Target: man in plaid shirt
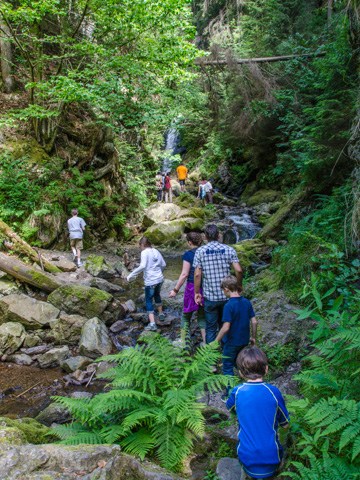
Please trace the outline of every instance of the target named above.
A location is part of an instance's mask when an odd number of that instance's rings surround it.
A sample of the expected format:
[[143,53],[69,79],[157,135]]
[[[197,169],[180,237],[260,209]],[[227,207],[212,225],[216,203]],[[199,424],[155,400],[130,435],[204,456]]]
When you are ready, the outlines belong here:
[[227,299],[221,288],[221,282],[224,277],[230,274],[232,265],[240,288],[242,284],[243,273],[235,250],[231,247],[227,245],[219,243],[219,231],[216,225],[207,225],[205,232],[205,237],[208,242],[206,245],[198,248],[195,254],[193,265],[195,268],[194,280],[195,296],[195,301],[199,306],[202,302],[202,297],[199,291],[202,282],[204,301],[204,306],[206,325],[206,342],[207,344],[215,340],[217,334],[218,326],[221,328],[221,324],[223,309]]

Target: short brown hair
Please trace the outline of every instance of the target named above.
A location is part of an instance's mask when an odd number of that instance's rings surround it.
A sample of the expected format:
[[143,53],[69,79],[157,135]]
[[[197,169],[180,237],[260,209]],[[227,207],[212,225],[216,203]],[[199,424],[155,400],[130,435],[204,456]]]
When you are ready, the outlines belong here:
[[223,289],[228,288],[230,292],[236,292],[236,291],[240,293],[242,292],[242,288],[238,286],[238,281],[236,277],[232,275],[228,275],[222,279],[221,284],[221,288]]
[[74,208],[74,209],[71,210],[71,213],[73,216],[78,215],[78,210]]
[[199,246],[202,244],[203,238],[202,240],[202,235],[199,233],[193,232],[189,232],[186,236],[186,240],[194,245]]
[[254,380],[260,378],[264,377],[266,373],[266,368],[268,364],[267,357],[263,351],[256,347],[245,347],[239,354],[236,361],[237,366],[242,375],[246,378]]
[[152,245],[148,238],[144,236],[140,239],[139,244],[139,245],[143,245],[146,248],[151,248],[152,246]]

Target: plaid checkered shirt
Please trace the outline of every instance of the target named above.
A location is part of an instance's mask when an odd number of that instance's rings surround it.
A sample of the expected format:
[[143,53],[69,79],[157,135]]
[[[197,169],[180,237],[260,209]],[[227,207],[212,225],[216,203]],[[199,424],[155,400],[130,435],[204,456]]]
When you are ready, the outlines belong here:
[[215,241],[212,241],[207,244],[197,249],[195,255],[193,265],[194,268],[199,267],[202,271],[202,286],[204,298],[211,301],[226,301],[227,299],[221,288],[221,282],[224,277],[230,274],[231,268],[233,262],[239,262],[236,252],[232,247]]

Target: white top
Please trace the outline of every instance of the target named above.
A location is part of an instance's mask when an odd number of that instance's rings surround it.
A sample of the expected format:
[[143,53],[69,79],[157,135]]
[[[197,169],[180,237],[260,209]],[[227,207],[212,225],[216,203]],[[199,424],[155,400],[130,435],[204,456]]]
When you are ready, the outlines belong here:
[[211,191],[212,190],[212,186],[211,182],[208,181],[204,186],[203,184],[203,190],[207,193]]
[[128,281],[142,271],[145,272],[143,273],[145,286],[152,286],[161,283],[164,279],[163,274],[166,264],[162,256],[158,250],[154,248],[145,248],[141,253],[141,261],[139,266],[132,272],[128,275],[127,279]]
[[82,239],[83,237],[83,232],[82,228],[86,226],[85,222],[82,218],[77,216],[74,216],[67,221],[69,233],[70,233],[70,239]]

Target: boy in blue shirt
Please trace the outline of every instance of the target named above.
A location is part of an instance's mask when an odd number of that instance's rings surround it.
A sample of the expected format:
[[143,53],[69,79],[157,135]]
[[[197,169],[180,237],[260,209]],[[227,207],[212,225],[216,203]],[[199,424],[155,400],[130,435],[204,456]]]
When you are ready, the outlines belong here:
[[251,478],[256,479],[271,478],[278,472],[283,455],[283,449],[279,441],[277,429],[279,425],[286,429],[289,425],[289,415],[283,398],[279,390],[270,384],[264,383],[263,378],[268,373],[267,357],[258,347],[247,347],[241,351],[237,359],[237,365],[241,376],[248,381],[234,388],[226,404],[230,412],[236,412],[239,423],[239,428],[237,450],[238,457],[246,474]]
[[[239,288],[237,278],[232,275],[225,276],[221,283],[221,287],[225,295],[229,299],[224,307],[222,319],[223,325],[215,340],[223,343],[223,375],[234,376],[233,370],[236,365],[236,359],[240,351],[248,345],[250,340],[251,345],[254,346],[256,342],[257,321],[255,315],[251,302],[243,297]],[[229,394],[230,388],[229,384],[224,394],[221,399],[225,402]],[[250,323],[252,334],[251,339],[250,337]]]

